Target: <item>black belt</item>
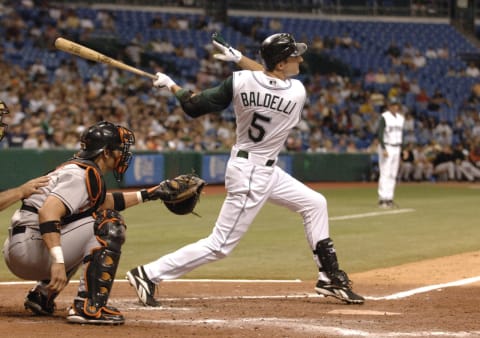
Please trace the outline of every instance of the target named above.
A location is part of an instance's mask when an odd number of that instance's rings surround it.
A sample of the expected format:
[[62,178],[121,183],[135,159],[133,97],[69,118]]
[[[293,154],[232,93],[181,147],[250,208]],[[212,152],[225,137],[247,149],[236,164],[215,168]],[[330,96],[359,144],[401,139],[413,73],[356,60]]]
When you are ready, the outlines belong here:
[[385,143],[385,145],[397,147],[400,147],[402,145],[400,144],[391,144]]
[[25,226],[17,226],[12,229],[12,236],[16,235],[17,234],[25,233],[27,227]]
[[[239,157],[247,159],[249,158],[249,154],[248,152],[243,150],[239,150],[236,156]],[[276,161],[271,159],[266,161],[265,166],[272,167],[275,162]]]
[[38,212],[37,208],[28,205],[22,204],[20,208],[20,210],[23,210],[31,212],[37,214]]

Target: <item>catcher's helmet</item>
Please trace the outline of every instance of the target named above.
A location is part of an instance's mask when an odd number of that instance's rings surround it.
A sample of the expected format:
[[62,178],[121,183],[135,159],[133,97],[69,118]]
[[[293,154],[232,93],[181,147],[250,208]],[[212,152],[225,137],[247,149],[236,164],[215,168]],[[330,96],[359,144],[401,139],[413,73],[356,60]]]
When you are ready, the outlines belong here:
[[5,114],[9,114],[9,110],[5,103],[4,102],[0,100],[0,140],[1,142],[7,132],[8,126],[7,124],[3,122],[3,115]]
[[272,35],[268,37],[263,41],[261,46],[260,51],[261,56],[264,61],[267,70],[272,71],[278,63],[292,56],[299,56],[303,54],[307,49],[307,45],[304,43],[296,43],[292,35],[287,33],[278,33]]
[[122,155],[115,164],[114,175],[119,182],[124,172],[126,172],[133,154],[129,150],[130,146],[135,144],[135,138],[133,132],[124,127],[116,125],[106,121],[102,121],[88,128],[82,135],[80,140],[82,149],[75,155],[75,158],[82,159],[93,159],[103,152],[105,149],[112,150],[122,150]]

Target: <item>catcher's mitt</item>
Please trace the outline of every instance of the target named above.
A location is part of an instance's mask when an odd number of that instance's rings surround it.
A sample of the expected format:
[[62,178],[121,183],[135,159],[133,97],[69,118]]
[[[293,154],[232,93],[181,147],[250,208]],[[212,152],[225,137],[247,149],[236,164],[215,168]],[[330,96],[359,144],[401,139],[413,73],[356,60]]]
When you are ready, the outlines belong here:
[[162,182],[156,187],[155,191],[168,209],[172,212],[179,215],[183,215],[191,213],[195,214],[194,209],[199,200],[201,192],[205,186],[206,182],[194,174],[183,174],[171,179],[169,179]]

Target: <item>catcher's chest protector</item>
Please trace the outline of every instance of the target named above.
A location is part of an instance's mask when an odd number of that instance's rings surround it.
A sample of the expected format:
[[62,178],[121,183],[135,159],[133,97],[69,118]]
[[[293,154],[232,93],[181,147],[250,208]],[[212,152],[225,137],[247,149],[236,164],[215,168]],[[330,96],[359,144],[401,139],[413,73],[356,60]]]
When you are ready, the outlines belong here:
[[84,169],[85,169],[86,181],[87,189],[89,197],[89,208],[83,212],[66,216],[62,218],[62,223],[66,224],[82,218],[93,214],[105,200],[106,194],[106,187],[104,179],[101,171],[96,164],[92,161],[80,159],[74,159],[76,160],[69,161],[61,165],[60,167],[70,164],[75,164]]

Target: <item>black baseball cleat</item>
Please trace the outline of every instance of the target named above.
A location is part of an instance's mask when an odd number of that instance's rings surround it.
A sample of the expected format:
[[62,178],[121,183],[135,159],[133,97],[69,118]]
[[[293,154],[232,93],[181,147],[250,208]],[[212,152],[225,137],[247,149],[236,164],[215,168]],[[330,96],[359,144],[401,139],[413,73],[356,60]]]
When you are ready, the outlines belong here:
[[56,293],[49,296],[44,295],[38,290],[34,289],[30,290],[27,295],[24,302],[24,307],[29,310],[38,315],[52,316],[55,310],[56,306],[54,302],[54,298],[58,295]]
[[331,296],[343,301],[349,304],[363,304],[365,300],[363,297],[353,292],[350,286],[332,284],[331,282],[327,282],[320,280],[318,280],[316,285],[315,290],[318,294],[326,296]]
[[127,272],[126,277],[132,287],[134,287],[140,302],[145,306],[157,307],[161,304],[154,298],[155,288],[156,290],[156,284],[149,280],[142,266],[139,266]]
[[380,200],[378,204],[378,207],[382,209],[390,209],[391,207],[391,205],[388,200]]
[[123,316],[118,309],[110,306],[104,306],[98,310],[95,314],[90,315],[86,313],[84,309],[85,303],[85,299],[76,297],[74,301],[73,305],[69,308],[66,320],[70,323],[83,324],[106,325],[119,325],[124,324],[125,320]]
[[380,200],[378,206],[379,204],[379,208],[386,209],[390,209],[399,208],[399,206],[392,200]]

